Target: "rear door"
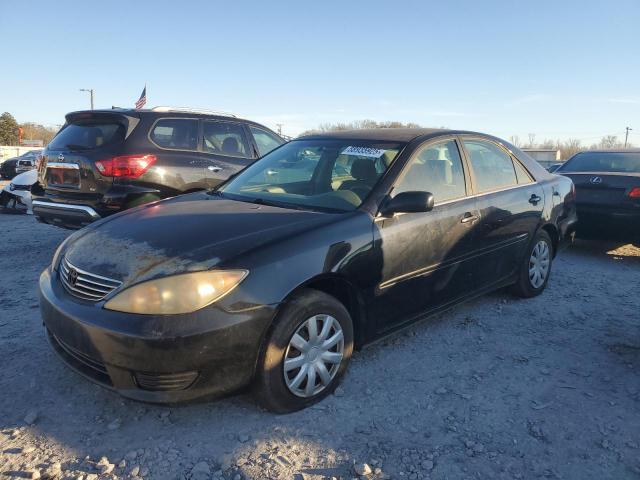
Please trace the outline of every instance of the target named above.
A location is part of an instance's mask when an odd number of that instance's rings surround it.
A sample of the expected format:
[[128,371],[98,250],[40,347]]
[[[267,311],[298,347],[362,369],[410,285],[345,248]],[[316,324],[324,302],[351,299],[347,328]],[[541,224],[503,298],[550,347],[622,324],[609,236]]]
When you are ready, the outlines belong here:
[[471,170],[471,176],[481,220],[474,226],[473,241],[477,256],[474,278],[478,289],[488,288],[507,279],[516,273],[522,261],[527,246],[540,223],[544,204],[544,194],[542,186],[535,182],[533,177],[515,157],[502,145],[489,139],[464,136],[462,140]]
[[213,188],[233,175],[237,173],[253,162],[257,156],[252,143],[249,139],[249,132],[245,125],[239,122],[220,120],[202,120],[202,156],[206,171],[207,186]]
[[51,200],[63,203],[80,200],[89,202],[99,199],[110,187],[113,180],[100,175],[95,165],[95,161],[117,155],[121,148],[127,135],[138,122],[137,118],[123,115],[100,112],[80,112],[82,113],[67,116],[67,123],[50,143],[44,152],[39,167],[39,181]]
[[[170,196],[189,191],[207,188],[206,177],[206,167],[199,151],[199,139],[200,123],[197,118],[179,117],[163,117],[156,120],[148,131],[148,139],[157,147],[153,153],[156,158],[155,166],[136,182],[160,190],[163,196]],[[138,151],[134,153],[142,153]]]

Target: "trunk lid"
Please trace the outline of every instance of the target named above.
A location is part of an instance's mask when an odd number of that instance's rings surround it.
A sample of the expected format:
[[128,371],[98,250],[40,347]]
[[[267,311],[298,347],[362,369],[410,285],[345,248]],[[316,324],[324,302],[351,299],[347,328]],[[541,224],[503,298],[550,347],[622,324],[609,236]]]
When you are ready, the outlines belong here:
[[640,187],[640,173],[615,173],[582,172],[578,173],[562,173],[562,175],[569,177],[574,183],[576,190],[576,203],[581,204],[610,205],[618,205],[630,201],[629,192],[636,187]]

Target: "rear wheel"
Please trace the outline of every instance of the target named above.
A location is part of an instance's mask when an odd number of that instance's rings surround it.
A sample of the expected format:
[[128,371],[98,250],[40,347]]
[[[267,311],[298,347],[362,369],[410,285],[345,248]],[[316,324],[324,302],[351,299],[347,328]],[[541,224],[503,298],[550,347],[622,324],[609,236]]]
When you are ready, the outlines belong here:
[[548,282],[551,270],[553,254],[553,245],[551,239],[545,230],[540,230],[535,236],[529,247],[521,266],[518,281],[513,287],[513,291],[516,295],[527,298],[539,295],[545,289]]
[[255,390],[257,400],[267,409],[281,413],[296,411],[317,402],[335,390],[348,365],[353,349],[353,328],[350,316],[345,307],[335,298],[320,291],[306,289],[295,295],[285,306],[276,319],[268,337],[259,362]]

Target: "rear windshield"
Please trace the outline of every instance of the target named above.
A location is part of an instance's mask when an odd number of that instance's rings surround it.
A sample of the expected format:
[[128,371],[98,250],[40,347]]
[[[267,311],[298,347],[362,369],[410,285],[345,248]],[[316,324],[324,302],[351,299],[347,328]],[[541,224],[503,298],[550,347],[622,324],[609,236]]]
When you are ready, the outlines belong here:
[[67,124],[50,143],[48,147],[55,150],[63,149],[90,150],[124,141],[125,127],[120,123],[113,121],[106,121],[86,121]]
[[640,153],[608,152],[584,152],[576,155],[559,168],[556,172],[599,172],[640,173]]

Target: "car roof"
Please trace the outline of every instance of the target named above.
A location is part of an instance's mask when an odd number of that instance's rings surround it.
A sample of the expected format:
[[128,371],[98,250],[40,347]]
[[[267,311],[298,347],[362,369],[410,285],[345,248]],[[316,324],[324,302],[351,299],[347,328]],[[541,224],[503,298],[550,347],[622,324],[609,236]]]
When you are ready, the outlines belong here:
[[269,128],[257,122],[230,114],[218,113],[194,110],[189,111],[177,109],[173,110],[135,109],[133,108],[114,108],[110,109],[103,109],[85,110],[69,112],[66,117],[82,114],[110,114],[131,115],[137,117],[141,114],[152,115],[157,117],[186,118],[193,118],[216,119],[234,122],[240,122],[250,124],[264,128]]
[[614,149],[603,149],[587,150],[579,152],[577,153],[634,153],[640,153],[640,148],[618,148]]
[[440,133],[447,133],[452,131],[444,129],[424,128],[371,128],[369,129],[358,129],[313,133],[297,138],[300,139],[336,139],[367,140],[390,141],[408,142],[418,137]]

